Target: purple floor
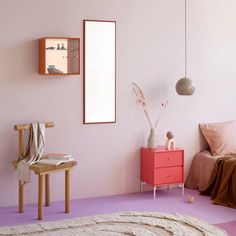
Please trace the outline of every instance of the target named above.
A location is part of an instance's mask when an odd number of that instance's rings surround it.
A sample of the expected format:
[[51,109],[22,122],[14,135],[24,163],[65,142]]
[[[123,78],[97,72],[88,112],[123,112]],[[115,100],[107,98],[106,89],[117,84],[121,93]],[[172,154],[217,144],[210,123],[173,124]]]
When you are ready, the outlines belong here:
[[[156,211],[170,213],[178,213],[197,217],[205,220],[212,224],[218,225],[218,227],[224,228],[229,234],[231,236],[236,236],[236,209],[215,205],[212,204],[210,198],[205,196],[199,196],[198,191],[186,189],[185,193],[185,197],[181,197],[181,189],[174,188],[169,190],[158,190],[157,193],[156,199],[152,199],[152,192],[137,193],[104,197],[75,200],[71,201],[71,213],[67,214],[64,213],[64,202],[53,202],[50,207],[44,208],[44,221],[64,219],[72,218],[82,216],[87,216],[97,214],[110,213],[124,211]],[[4,207],[0,208],[0,226],[23,224],[37,223],[37,204],[30,204],[25,206],[25,212],[21,214],[17,213],[17,207]],[[188,195],[195,195],[195,202],[192,204],[187,203],[186,200]]]

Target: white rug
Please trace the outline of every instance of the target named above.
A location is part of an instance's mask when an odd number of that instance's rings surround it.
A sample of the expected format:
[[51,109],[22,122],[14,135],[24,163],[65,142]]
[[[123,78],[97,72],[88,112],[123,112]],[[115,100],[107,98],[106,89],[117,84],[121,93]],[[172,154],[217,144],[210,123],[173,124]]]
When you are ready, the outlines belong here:
[[119,236],[123,235],[144,236],[167,236],[171,235],[176,236],[224,236],[228,235],[226,232],[202,220],[188,216],[179,215],[179,214],[174,215],[154,212],[122,212],[111,214],[99,215],[56,221],[34,224],[3,227],[0,228],[0,235],[13,235],[44,236],[70,236],[74,235],[85,236]]

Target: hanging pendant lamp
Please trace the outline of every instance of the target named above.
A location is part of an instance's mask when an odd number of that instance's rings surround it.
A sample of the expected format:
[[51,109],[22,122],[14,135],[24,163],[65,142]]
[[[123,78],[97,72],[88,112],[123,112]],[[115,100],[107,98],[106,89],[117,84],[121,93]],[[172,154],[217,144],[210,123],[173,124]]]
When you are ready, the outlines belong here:
[[187,7],[186,0],[185,1],[185,73],[184,77],[178,80],[175,87],[176,88],[176,92],[180,95],[193,95],[193,94],[195,90],[195,85],[191,79],[187,77]]

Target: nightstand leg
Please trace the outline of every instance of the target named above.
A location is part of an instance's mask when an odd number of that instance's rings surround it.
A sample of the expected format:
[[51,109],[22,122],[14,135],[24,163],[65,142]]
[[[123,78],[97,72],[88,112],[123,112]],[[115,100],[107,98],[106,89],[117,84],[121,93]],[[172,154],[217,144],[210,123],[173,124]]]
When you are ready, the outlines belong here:
[[140,192],[143,192],[143,184],[144,184],[141,180],[140,182]]
[[153,190],[153,197],[155,200],[156,196],[156,187],[154,187]]
[[168,191],[170,188],[169,184],[167,187]]
[[182,196],[184,196],[184,184],[182,184]]

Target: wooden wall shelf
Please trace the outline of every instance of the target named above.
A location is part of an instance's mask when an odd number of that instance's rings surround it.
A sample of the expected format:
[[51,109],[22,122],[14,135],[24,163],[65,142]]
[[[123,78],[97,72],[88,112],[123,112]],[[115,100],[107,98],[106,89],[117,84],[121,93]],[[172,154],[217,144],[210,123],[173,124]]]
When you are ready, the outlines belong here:
[[80,38],[73,38],[51,37],[47,37],[45,38],[39,38],[39,74],[46,75],[80,75]]

